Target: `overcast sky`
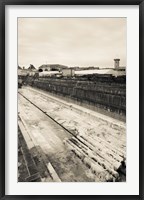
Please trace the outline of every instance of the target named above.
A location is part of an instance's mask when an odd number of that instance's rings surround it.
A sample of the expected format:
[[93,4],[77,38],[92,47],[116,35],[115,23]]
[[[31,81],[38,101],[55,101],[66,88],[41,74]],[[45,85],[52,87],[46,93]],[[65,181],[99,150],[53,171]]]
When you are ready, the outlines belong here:
[[29,67],[30,64],[32,64],[37,68],[43,64],[61,64],[69,66],[88,66],[109,67],[113,67],[114,63],[113,58],[120,58],[120,66],[126,66],[126,18],[18,18],[18,63],[22,68],[22,66]]

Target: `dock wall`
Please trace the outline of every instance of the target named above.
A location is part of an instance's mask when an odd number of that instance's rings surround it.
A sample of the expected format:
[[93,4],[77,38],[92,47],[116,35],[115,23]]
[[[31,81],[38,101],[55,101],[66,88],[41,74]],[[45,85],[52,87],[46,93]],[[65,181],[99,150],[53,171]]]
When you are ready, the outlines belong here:
[[125,119],[126,117],[126,86],[125,81],[116,80],[105,81],[99,80],[92,81],[77,79],[68,79],[48,78],[50,77],[45,78],[41,78],[34,80],[30,77],[27,80],[27,84],[31,85],[32,86],[46,91],[49,92],[54,95],[58,95],[62,98],[67,99],[67,101],[74,101],[78,103],[76,104],[82,105],[93,110],[99,111],[102,113],[121,119]]

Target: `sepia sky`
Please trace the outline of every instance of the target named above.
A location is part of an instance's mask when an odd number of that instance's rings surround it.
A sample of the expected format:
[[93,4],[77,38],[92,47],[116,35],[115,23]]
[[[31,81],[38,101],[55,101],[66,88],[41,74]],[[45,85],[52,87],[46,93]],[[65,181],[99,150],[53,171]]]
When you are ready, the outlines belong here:
[[113,67],[114,63],[113,58],[120,58],[120,66],[126,66],[126,18],[18,18],[18,64],[22,67],[29,67],[30,64],[32,64],[37,68],[43,64],[61,64],[69,66],[82,66]]

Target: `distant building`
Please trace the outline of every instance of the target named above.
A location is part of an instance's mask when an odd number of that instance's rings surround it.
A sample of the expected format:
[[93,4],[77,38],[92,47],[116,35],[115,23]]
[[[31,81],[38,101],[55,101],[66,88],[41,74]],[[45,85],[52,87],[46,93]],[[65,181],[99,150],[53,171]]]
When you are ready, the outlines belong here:
[[29,74],[27,69],[18,69],[18,76],[25,76]]
[[18,69],[23,69],[19,66],[18,64]]
[[120,60],[121,59],[118,58],[114,59],[114,68],[117,69],[119,68],[119,64]]
[[25,76],[34,76],[37,70],[31,63],[29,67],[29,68],[26,69],[25,67],[22,68],[18,66],[18,75]]
[[88,67],[72,67],[75,71],[86,70],[100,69],[99,68],[99,67],[90,66]]
[[75,71],[75,75],[77,76],[90,75],[101,75],[102,76],[107,75],[111,75],[116,77],[121,76],[125,76],[126,74],[126,72],[124,71],[117,70],[110,68],[112,69],[99,69],[89,70],[85,70]]
[[75,71],[80,70],[79,66],[73,66],[75,67],[70,67],[75,70]]
[[36,69],[31,63],[28,69],[28,70],[32,70],[33,71],[34,70],[35,72]]
[[61,72],[63,68],[64,69],[67,69],[68,67],[64,65],[56,64],[43,64],[45,65],[41,65],[39,68],[39,71],[42,71],[40,72],[45,71],[57,71]]
[[121,71],[126,71],[126,67],[122,66],[118,66],[120,67],[114,70]]
[[86,69],[99,69],[99,67],[90,66]]
[[68,77],[69,76],[70,77],[74,76],[75,70],[72,68],[68,68],[66,69],[62,69],[62,74],[63,76],[67,76]]
[[121,60],[117,58],[115,59],[114,60],[114,70],[119,71],[126,71],[126,67],[122,66],[119,65],[120,61]]

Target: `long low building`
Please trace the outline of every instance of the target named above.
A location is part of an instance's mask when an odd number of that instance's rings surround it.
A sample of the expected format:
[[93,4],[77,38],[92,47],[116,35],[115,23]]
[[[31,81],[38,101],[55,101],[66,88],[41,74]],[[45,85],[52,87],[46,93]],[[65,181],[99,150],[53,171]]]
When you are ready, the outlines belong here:
[[119,76],[125,76],[126,75],[126,71],[118,71],[114,69],[96,69],[92,70],[85,70],[75,71],[75,75],[79,76],[86,75],[98,74],[103,75],[112,75],[116,77]]

